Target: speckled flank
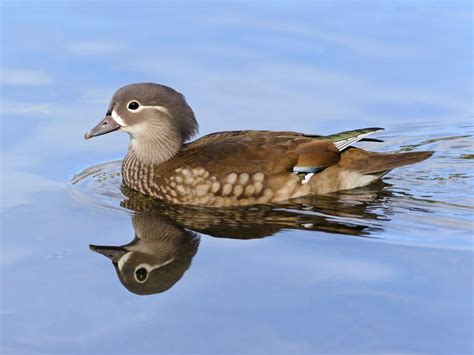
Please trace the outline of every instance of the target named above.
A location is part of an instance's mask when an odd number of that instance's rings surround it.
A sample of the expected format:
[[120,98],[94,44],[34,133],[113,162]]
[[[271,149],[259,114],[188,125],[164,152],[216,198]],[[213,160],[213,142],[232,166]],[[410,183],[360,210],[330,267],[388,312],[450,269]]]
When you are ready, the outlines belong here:
[[192,168],[185,167],[176,169],[173,173],[174,180],[181,183],[176,186],[179,196],[170,201],[177,203],[202,204],[220,206],[241,205],[254,203],[259,199],[263,202],[269,202],[269,194],[266,195],[262,194],[262,184],[264,180],[264,176],[261,172],[252,175],[248,173],[232,173],[222,176],[212,174],[203,168]]
[[161,177],[154,174],[153,167],[140,164],[137,159],[130,155],[124,160],[122,173],[126,184],[143,193],[178,204],[187,204],[198,205],[203,204],[216,207],[238,205],[246,205],[258,203],[268,203],[281,201],[306,194],[310,192],[310,187],[301,183],[302,179],[297,175],[285,176],[286,183],[281,185],[281,177],[272,177],[268,179],[262,172],[250,173],[245,172],[239,173],[234,172],[221,176],[212,173],[201,167],[184,167],[178,168]]

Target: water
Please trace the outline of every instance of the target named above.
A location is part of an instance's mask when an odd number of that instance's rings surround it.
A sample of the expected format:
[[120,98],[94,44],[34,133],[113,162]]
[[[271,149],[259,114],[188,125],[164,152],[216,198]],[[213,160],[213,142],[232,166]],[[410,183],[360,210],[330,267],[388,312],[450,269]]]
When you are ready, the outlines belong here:
[[[223,6],[204,2],[179,6],[161,2],[42,2],[5,2],[2,11],[2,112],[1,325],[1,353],[378,353],[382,352],[471,353],[473,344],[473,141],[470,33],[471,26],[470,3],[351,3],[244,3]],[[241,129],[295,130],[323,134],[368,126],[384,126],[386,130],[376,135],[383,143],[360,143],[363,149],[382,151],[435,150],[434,156],[425,162],[393,171],[383,181],[366,187],[322,197],[303,198],[281,206],[214,210],[172,207],[130,191],[120,183],[120,161],[126,150],[127,136],[117,133],[84,142],[81,135],[99,121],[115,88],[134,81],[155,81],[169,84],[184,93],[196,113],[203,134],[218,130]],[[158,273],[142,268],[136,281],[133,270],[113,264],[111,259],[130,251],[130,265],[161,264]]]

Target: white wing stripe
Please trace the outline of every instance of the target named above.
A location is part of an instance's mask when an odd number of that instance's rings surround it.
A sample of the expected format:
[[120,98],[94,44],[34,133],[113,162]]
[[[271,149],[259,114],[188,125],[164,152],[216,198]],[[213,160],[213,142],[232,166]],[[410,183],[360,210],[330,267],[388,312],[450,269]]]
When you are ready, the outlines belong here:
[[373,132],[365,133],[348,139],[335,142],[335,145],[338,149],[340,151],[344,150],[346,148],[353,143],[354,143],[371,134],[375,133],[375,131]]

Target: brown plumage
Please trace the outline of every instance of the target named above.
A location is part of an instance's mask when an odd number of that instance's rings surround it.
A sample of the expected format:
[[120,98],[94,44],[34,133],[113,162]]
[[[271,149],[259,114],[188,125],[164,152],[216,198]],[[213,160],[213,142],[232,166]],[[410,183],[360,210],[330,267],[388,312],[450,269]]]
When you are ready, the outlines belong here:
[[190,143],[183,143],[198,129],[193,113],[182,95],[169,88],[155,84],[134,84],[120,89],[112,99],[107,115],[102,122],[86,135],[87,138],[120,129],[129,133],[131,137],[129,151],[123,162],[122,173],[125,184],[142,193],[178,204],[204,205],[217,207],[281,202],[309,194],[323,194],[367,185],[395,168],[421,161],[431,156],[433,152],[395,153],[374,153],[351,147],[352,144],[381,129],[370,128],[344,132],[328,136],[316,136],[293,132],[249,131],[237,131],[213,133]]
[[[430,157],[434,152],[428,151],[401,153],[379,153],[366,151],[355,147],[350,147],[341,153],[341,161],[337,164],[330,167],[315,175],[311,180],[312,189],[314,193],[322,194],[364,186],[371,182],[376,180],[391,171],[392,169],[416,163],[424,160]],[[366,184],[359,185],[360,181],[369,180]]]

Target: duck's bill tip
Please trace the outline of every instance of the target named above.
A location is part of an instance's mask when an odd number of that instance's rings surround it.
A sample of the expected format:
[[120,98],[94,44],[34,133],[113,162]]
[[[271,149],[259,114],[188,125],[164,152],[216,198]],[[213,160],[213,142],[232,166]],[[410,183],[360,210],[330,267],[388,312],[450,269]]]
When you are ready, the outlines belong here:
[[127,253],[128,250],[121,246],[103,246],[90,244],[89,249],[94,252],[101,254],[116,263],[118,262],[123,255]]
[[121,126],[115,122],[111,116],[105,116],[94,128],[84,134],[84,139],[88,139],[105,134],[118,130]]

